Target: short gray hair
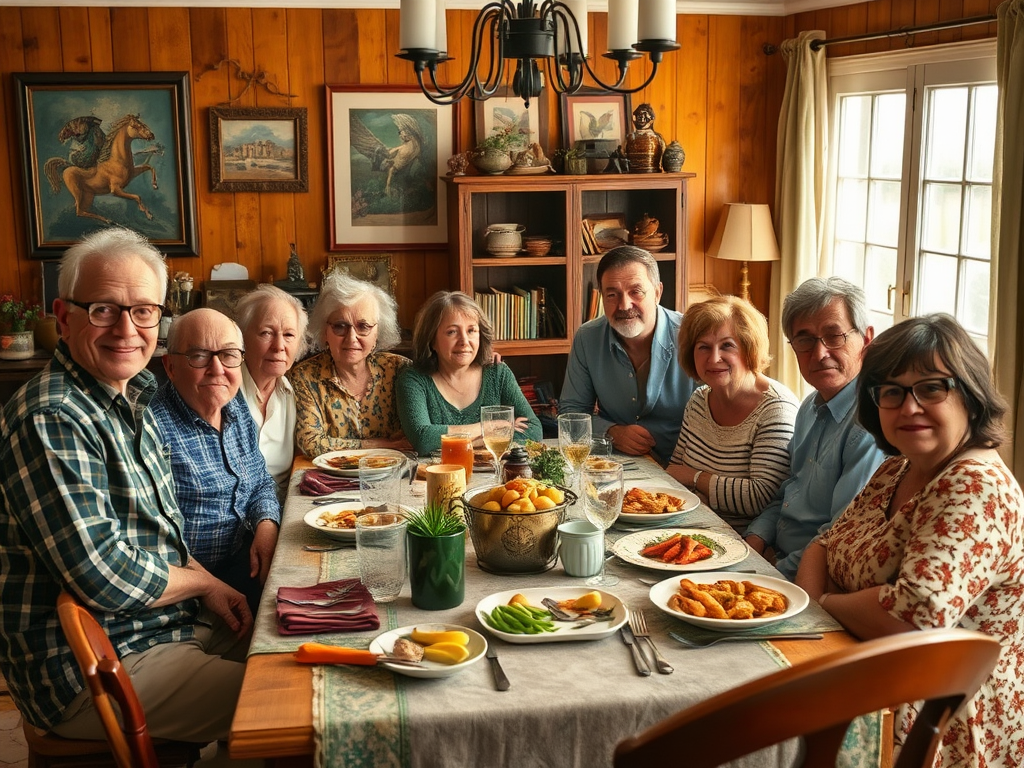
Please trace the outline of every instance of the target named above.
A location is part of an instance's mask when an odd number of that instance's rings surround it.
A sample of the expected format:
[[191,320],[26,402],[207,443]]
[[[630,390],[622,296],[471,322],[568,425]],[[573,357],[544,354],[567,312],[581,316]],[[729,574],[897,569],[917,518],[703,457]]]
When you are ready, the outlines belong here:
[[162,305],[166,298],[168,279],[167,265],[163,256],[143,235],[123,227],[109,227],[89,234],[67,249],[61,259],[58,280],[58,295],[64,299],[72,299],[85,263],[95,258],[101,258],[108,262],[125,263],[136,257],[153,271],[158,283],[160,295],[159,301]]
[[294,358],[300,359],[306,350],[308,341],[306,334],[309,319],[304,307],[296,297],[271,284],[260,284],[257,288],[243,296],[236,304],[234,314],[237,323],[244,333],[248,331],[251,325],[261,321],[270,306],[276,303],[282,303],[293,309],[296,313],[299,342]]
[[641,264],[646,270],[653,286],[657,286],[661,281],[659,268],[656,259],[647,251],[636,246],[623,245],[614,248],[605,253],[598,264],[596,276],[599,288],[602,287],[601,280],[606,271],[634,263]]
[[237,334],[239,347],[244,349],[244,341],[241,329],[235,321],[223,313],[211,308],[197,308],[176,318],[169,327],[167,335],[167,349],[173,353],[180,353],[187,350],[178,349],[179,337],[193,330],[193,326],[205,316],[216,317],[219,321],[221,317],[232,326]]
[[373,299],[376,304],[378,312],[378,335],[376,349],[380,351],[390,350],[400,343],[401,337],[397,314],[397,303],[392,296],[376,285],[356,278],[346,271],[336,269],[324,277],[318,298],[309,319],[309,336],[313,349],[322,350],[327,348],[326,338],[328,317],[340,307],[348,307],[368,297]]
[[792,340],[794,325],[801,319],[807,318],[821,311],[837,299],[842,300],[855,329],[864,336],[870,324],[867,310],[865,293],[860,287],[842,278],[833,276],[826,278],[813,277],[805,281],[785,298],[782,313],[782,326],[786,337]]

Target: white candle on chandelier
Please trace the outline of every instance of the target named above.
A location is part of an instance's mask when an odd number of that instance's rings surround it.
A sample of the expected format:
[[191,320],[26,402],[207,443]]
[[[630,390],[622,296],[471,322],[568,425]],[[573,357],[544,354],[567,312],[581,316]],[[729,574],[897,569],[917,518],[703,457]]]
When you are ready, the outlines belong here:
[[638,40],[638,0],[608,0],[608,50],[629,50]]
[[446,0],[436,0],[436,43],[434,47],[441,53],[447,53],[447,30],[446,7]]
[[[569,24],[568,49],[574,53],[580,53],[586,56],[589,45],[588,41],[587,0],[562,0],[572,13],[576,20],[579,30],[580,39],[578,43],[574,26]],[[559,53],[564,52],[564,48],[560,45]],[[580,51],[579,42],[583,43]]]
[[400,48],[404,50],[417,49],[434,49],[437,43],[437,13],[435,0],[401,0],[400,11]]
[[640,40],[676,40],[676,0],[644,0],[640,8],[638,34]]

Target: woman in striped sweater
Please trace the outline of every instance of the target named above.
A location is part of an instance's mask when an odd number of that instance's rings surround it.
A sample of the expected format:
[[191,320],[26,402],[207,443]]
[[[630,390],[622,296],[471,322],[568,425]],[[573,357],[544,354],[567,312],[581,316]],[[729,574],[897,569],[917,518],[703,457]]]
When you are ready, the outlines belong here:
[[727,295],[689,306],[680,328],[678,347],[682,369],[704,385],[696,390],[686,406],[678,441],[667,470],[674,478],[697,493],[708,505],[739,532],[766,506],[789,473],[788,447],[799,402],[788,388],[764,375],[770,361],[767,322],[749,302]]

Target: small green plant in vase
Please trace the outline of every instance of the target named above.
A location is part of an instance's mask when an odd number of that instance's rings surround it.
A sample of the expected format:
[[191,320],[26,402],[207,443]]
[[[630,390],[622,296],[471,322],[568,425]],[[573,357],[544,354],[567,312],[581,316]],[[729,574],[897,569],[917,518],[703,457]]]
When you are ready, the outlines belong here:
[[441,503],[430,503],[422,509],[408,513],[407,518],[407,530],[409,561],[409,576],[413,605],[425,610],[443,610],[459,606],[465,598],[465,538],[466,524],[460,516]]
[[38,304],[27,304],[20,299],[16,299],[10,294],[5,294],[0,297],[0,332],[7,334],[24,332],[33,330],[35,324],[42,316],[42,307]]
[[423,509],[410,512],[407,516],[407,531],[415,535],[426,538],[438,538],[466,532],[466,524],[458,514],[450,511],[442,504],[432,502],[427,504]]

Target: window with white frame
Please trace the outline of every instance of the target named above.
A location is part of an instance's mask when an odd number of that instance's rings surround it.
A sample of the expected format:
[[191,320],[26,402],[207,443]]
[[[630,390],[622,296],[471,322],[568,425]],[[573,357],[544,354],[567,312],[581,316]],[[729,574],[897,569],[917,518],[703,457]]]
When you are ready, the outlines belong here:
[[876,333],[910,316],[941,311],[954,315],[983,348],[987,348],[990,289],[991,195],[996,103],[994,40],[902,52],[835,59],[829,62],[831,139],[825,255],[833,273],[864,287]]

